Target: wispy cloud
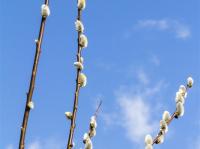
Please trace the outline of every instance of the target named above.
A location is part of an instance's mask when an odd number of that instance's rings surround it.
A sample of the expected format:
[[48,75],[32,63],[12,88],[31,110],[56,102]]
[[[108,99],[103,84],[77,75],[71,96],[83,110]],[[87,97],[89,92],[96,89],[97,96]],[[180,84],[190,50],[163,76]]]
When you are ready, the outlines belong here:
[[[34,140],[28,143],[27,142],[26,148],[29,149],[61,149],[65,148],[66,142],[56,137],[50,137],[48,138],[34,139]],[[16,145],[10,144],[8,145],[7,145],[5,149],[15,149],[18,147],[14,146]]]
[[135,77],[139,79],[139,83],[134,85],[135,86],[123,86],[118,88],[115,92],[116,103],[117,107],[114,111],[108,113],[103,113],[103,118],[107,125],[117,125],[123,128],[128,139],[134,143],[138,144],[139,145],[143,144],[143,142],[145,135],[149,133],[153,133],[157,130],[157,126],[159,122],[157,118],[154,117],[157,109],[154,107],[160,106],[160,103],[152,105],[151,101],[153,96],[154,97],[160,92],[163,87],[165,87],[164,82],[165,81],[159,81],[157,82],[151,81],[149,77],[144,71],[138,70],[138,71],[135,76]]
[[5,148],[8,149],[14,149],[14,146],[11,144],[10,144]]
[[189,27],[185,24],[177,20],[165,19],[155,20],[157,19],[148,19],[144,20],[139,20],[136,25],[136,27],[145,28],[149,28],[158,30],[162,31],[166,31],[173,32],[175,34],[176,38],[183,39],[185,39],[191,36],[191,31]]
[[148,77],[144,71],[143,70],[139,70],[138,72],[137,70],[137,76],[140,82],[145,85],[149,84],[150,81]]
[[196,141],[195,144],[195,149],[200,149],[200,136],[199,136]]
[[168,21],[164,19],[160,20],[146,19],[148,20],[139,20],[137,25],[140,27],[144,27],[155,28],[162,30],[165,30],[169,28],[169,22]]
[[42,146],[40,142],[39,141],[36,141],[32,142],[32,143],[28,145],[28,149],[41,149]]
[[186,145],[187,149],[192,149],[190,148],[195,149],[200,149],[200,135],[198,135],[196,136],[190,137],[189,135],[187,138],[187,145],[186,143],[187,147]]
[[43,139],[38,139],[28,144],[27,149],[60,149],[64,148],[63,144],[65,144],[58,139],[53,138],[49,138],[45,140]]
[[200,144],[199,139],[196,145],[196,149],[200,149]]
[[155,122],[152,122],[151,119],[151,108],[149,104],[145,102],[143,98],[140,96],[134,96],[124,95],[120,95],[118,98],[118,103],[120,107],[121,113],[122,116],[123,114],[122,121],[123,121],[121,125],[126,130],[126,134],[128,138],[134,142],[138,143],[142,143],[141,142],[146,134],[151,133],[155,130]]
[[156,55],[152,55],[152,58],[151,56],[150,60],[155,66],[160,66],[160,60]]

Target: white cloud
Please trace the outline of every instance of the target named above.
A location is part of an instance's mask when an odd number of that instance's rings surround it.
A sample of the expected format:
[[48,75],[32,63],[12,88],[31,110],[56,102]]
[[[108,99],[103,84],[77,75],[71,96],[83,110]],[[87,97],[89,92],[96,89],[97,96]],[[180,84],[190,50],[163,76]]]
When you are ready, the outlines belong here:
[[27,149],[62,149],[64,148],[63,144],[65,143],[60,141],[60,140],[53,138],[49,138],[45,140],[38,139],[34,141],[29,144],[28,143]]
[[166,19],[157,20],[155,19],[147,19],[145,20],[139,20],[136,26],[142,28],[148,28],[157,29],[162,31],[166,31],[173,32],[177,38],[181,39],[185,39],[191,36],[191,31],[189,27],[187,25],[180,22],[176,20]]
[[104,121],[104,122],[106,126],[117,125],[122,125],[120,124],[122,123],[117,120],[119,116],[116,112],[110,113],[111,112],[108,113],[102,112],[100,116],[101,116]]
[[188,136],[187,143],[187,149],[192,149],[190,148],[195,149],[200,149],[200,135],[197,135],[195,138],[194,136],[192,137]]
[[175,27],[176,34],[177,38],[185,39],[189,37],[190,37],[191,33],[190,29],[188,29],[190,28],[184,25],[181,25],[181,24],[177,22],[176,26]]
[[103,117],[102,117],[108,126],[112,125],[116,125],[120,127],[122,127],[125,132],[125,134],[129,140],[138,145],[143,145],[145,135],[150,133],[151,134],[152,134],[158,131],[159,127],[159,121],[157,118],[157,111],[161,109],[156,107],[161,106],[161,102],[155,103],[158,101],[154,99],[159,93],[163,87],[165,87],[164,81],[155,82],[151,82],[149,77],[144,71],[138,70],[135,77],[140,79],[139,83],[134,85],[135,86],[122,86],[118,89],[115,91],[116,99],[116,105],[115,110],[108,113],[102,113]]
[[[30,142],[29,141],[25,147],[27,149],[62,149],[66,147],[65,144],[66,146],[66,142],[56,137],[50,137],[48,138],[36,139]],[[16,149],[17,147],[12,144],[10,144],[4,149]]]
[[163,81],[162,80],[160,81],[155,83],[156,85],[152,87],[146,87],[145,92],[143,93],[146,97],[150,98],[151,97],[160,91],[161,91],[161,88],[167,87],[167,84]]
[[152,55],[151,59],[149,60],[156,66],[160,66],[160,60],[156,55]]
[[14,146],[11,144],[10,144],[5,148],[8,149],[14,149]]
[[195,149],[200,149],[200,136],[199,136],[196,141],[195,144]]
[[137,76],[140,82],[145,85],[149,84],[150,81],[148,77],[144,71],[142,70],[138,71],[137,72]]
[[41,149],[41,145],[42,146],[40,142],[39,141],[36,141],[32,142],[32,143],[28,145],[28,149]]
[[141,96],[134,96],[120,95],[122,96],[118,97],[118,102],[121,110],[122,120],[122,126],[125,128],[128,138],[134,142],[139,143],[141,143],[143,140],[145,135],[149,133],[152,133],[155,129],[156,131],[155,123],[151,121],[151,109],[149,105],[149,104],[144,101]]
[[197,142],[196,149],[200,149],[200,142]]
[[168,21],[164,19],[162,20],[157,20],[150,19],[146,20],[139,20],[138,22],[138,26],[143,27],[150,27],[159,29],[164,30],[168,29],[170,27]]

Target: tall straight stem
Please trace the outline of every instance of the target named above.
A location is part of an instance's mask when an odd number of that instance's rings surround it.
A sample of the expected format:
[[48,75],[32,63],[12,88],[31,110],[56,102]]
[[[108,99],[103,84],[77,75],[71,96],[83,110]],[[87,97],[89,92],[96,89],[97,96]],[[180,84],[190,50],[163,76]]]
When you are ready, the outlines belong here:
[[[67,149],[71,149],[73,146],[73,142],[74,132],[76,125],[75,120],[76,122],[76,115],[78,107],[78,102],[80,87],[79,80],[79,76],[81,72],[80,69],[77,69],[76,83],[76,87],[74,97],[74,101],[73,110],[71,122],[70,130],[69,134],[68,139]],[[77,57],[77,61],[80,62],[81,56],[81,47],[79,43],[81,32],[78,32],[78,36],[77,43],[78,41]],[[81,21],[81,11],[82,10],[78,9],[78,13],[77,20]]]
[[[40,55],[41,51],[41,47],[44,31],[46,19],[46,17],[42,17],[41,22],[39,33],[38,40],[37,38],[36,45],[36,50],[35,54],[33,67],[32,70],[31,78],[29,88],[29,92],[28,90],[27,96],[25,108],[23,120],[21,128],[20,138],[19,145],[19,149],[24,149],[25,147],[25,139],[27,127],[28,123],[29,115],[31,109],[28,107],[28,103],[32,101],[33,91],[34,93],[35,82],[37,71]],[[49,4],[49,0],[45,0],[45,4],[47,5]]]

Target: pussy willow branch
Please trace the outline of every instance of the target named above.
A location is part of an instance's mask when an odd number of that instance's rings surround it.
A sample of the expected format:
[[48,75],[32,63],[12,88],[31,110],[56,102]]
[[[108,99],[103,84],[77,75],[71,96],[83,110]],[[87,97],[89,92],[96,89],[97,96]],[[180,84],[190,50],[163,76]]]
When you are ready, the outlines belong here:
[[[157,136],[158,137],[155,137],[154,141],[153,139],[153,144],[152,145],[156,144],[158,140],[158,139],[163,133],[164,132],[160,131]],[[174,112],[169,121],[167,124],[169,127],[169,125],[173,120],[176,116],[176,112]]]
[[[37,71],[40,55],[41,51],[41,47],[44,31],[46,19],[46,17],[42,17],[41,22],[39,33],[38,40],[37,38],[36,45],[36,51],[34,59],[34,63],[33,65],[31,78],[29,88],[29,92],[28,90],[27,96],[25,108],[23,120],[21,128],[21,131],[19,145],[19,149],[24,149],[25,143],[25,139],[27,126],[28,124],[29,114],[31,109],[28,107],[28,103],[32,101],[33,91],[34,93],[35,82]],[[45,0],[45,4],[47,5],[49,4],[49,0]]]
[[[177,116],[177,112],[175,111],[172,115],[170,119],[167,123],[168,127],[172,121],[175,119],[173,118],[179,118]],[[162,134],[163,136],[163,132],[160,130],[158,134],[153,141],[152,145],[156,144],[158,140],[158,139]],[[188,89],[188,88],[187,84],[186,87],[186,93]]]
[[[76,125],[75,120],[76,122],[76,115],[78,107],[78,100],[80,88],[79,80],[79,76],[81,72],[81,70],[79,69],[77,69],[76,84],[76,88],[74,97],[74,101],[73,110],[70,129],[68,140],[67,149],[71,149],[73,146],[73,142],[74,132]],[[82,32],[78,31],[78,36],[77,43],[78,41],[77,57],[77,61],[80,62],[81,58],[81,47],[79,43],[81,33]],[[78,8],[78,13],[77,20],[81,21],[81,12],[83,12],[79,9]]]

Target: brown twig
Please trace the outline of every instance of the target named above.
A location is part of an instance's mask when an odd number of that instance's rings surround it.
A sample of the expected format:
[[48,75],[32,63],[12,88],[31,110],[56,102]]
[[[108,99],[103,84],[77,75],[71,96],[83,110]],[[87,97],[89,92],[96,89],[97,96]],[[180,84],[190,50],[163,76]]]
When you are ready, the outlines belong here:
[[[21,128],[21,131],[19,145],[19,149],[24,149],[25,143],[25,139],[26,131],[28,123],[29,115],[31,109],[28,107],[28,103],[32,101],[33,91],[34,93],[35,82],[37,71],[40,55],[41,51],[41,47],[44,31],[46,19],[46,17],[42,17],[41,22],[39,34],[38,38],[36,42],[36,51],[35,55],[34,62],[32,70],[31,80],[30,81],[29,90],[27,94],[27,96],[25,108],[23,120]],[[45,4],[47,5],[49,4],[49,0],[45,0]]]
[[[94,114],[94,116],[92,116],[90,121],[89,128],[89,132],[84,134],[83,144],[84,143],[86,145],[88,143],[92,143],[91,142],[92,137],[96,136],[96,131],[97,123],[96,123],[99,112],[102,104],[102,100],[101,99],[98,105]],[[88,142],[88,138],[86,137],[85,139],[85,134],[87,134],[90,139],[90,141]]]
[[[74,98],[73,112],[72,114],[71,123],[69,135],[68,140],[67,149],[71,149],[73,146],[73,142],[74,132],[76,125],[75,120],[76,122],[76,115],[78,107],[78,100],[80,88],[79,80],[79,76],[81,72],[81,70],[79,69],[77,69],[76,84],[76,88]],[[81,33],[82,32],[78,31],[78,38],[77,40],[78,44],[77,57],[77,61],[80,62],[81,60],[81,47],[79,43],[80,43],[80,40],[79,42]],[[78,13],[77,20],[81,21],[81,11],[82,10],[78,9]]]
[[[157,135],[153,141],[153,144],[151,145],[157,144],[158,138],[162,135],[163,135],[164,132],[163,131],[159,131],[158,135]],[[176,112],[174,112],[167,124],[169,127],[169,125],[176,116],[177,115]]]
[[100,100],[99,104],[96,110],[94,115],[95,117],[96,118],[97,118],[100,108],[102,104],[102,100]]
[[[160,136],[165,134],[165,132],[161,130],[160,130],[158,134],[153,140],[153,141],[152,145],[157,144],[158,144],[158,140]],[[171,125],[169,124],[175,119],[173,118],[177,119],[178,117],[176,110],[172,115],[168,122],[167,121],[167,126]],[[186,92],[187,92],[189,88],[187,84],[186,87]]]

